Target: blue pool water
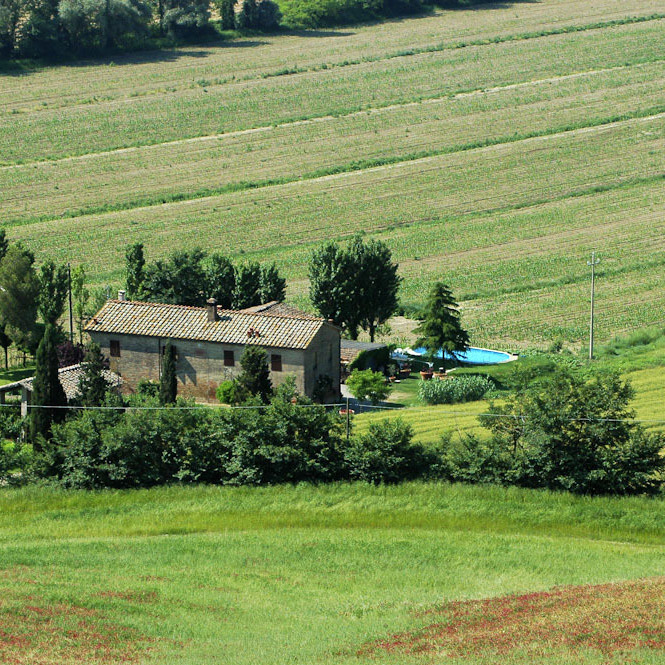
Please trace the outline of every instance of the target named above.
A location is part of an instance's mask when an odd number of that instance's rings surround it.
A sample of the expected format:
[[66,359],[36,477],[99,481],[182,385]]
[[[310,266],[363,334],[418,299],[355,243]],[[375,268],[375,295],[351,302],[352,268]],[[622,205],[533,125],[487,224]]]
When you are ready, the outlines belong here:
[[[460,362],[472,365],[488,365],[502,363],[510,361],[513,357],[509,354],[504,352],[471,347],[464,352],[456,352],[452,354],[445,352],[445,359],[451,359],[454,357]],[[413,350],[419,354],[428,354],[424,348],[418,348]],[[442,359],[441,349],[435,356]]]

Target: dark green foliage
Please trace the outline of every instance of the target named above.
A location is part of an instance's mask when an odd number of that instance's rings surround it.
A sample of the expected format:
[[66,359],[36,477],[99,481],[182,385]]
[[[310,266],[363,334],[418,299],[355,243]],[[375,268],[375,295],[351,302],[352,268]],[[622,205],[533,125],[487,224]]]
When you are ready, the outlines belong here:
[[68,293],[69,281],[67,266],[64,265],[58,266],[52,261],[47,261],[41,265],[39,273],[39,294],[38,307],[40,315],[45,323],[56,325],[63,312]]
[[237,378],[240,387],[248,391],[250,395],[260,398],[264,403],[268,402],[272,393],[272,386],[268,364],[268,357],[266,351],[262,348],[257,346],[247,345],[241,357],[240,362],[242,370],[241,374]]
[[256,305],[262,304],[261,291],[261,279],[262,275],[261,266],[255,262],[251,262],[239,266],[236,270],[236,281],[233,296],[233,305],[234,309],[242,309]]
[[467,332],[461,327],[459,307],[454,299],[450,290],[447,286],[439,282],[434,285],[428,298],[424,314],[425,318],[414,331],[419,337],[416,344],[425,348],[434,355],[441,349],[450,353],[457,351],[465,351],[469,345],[469,338]]
[[143,292],[143,285],[145,278],[145,261],[143,244],[139,243],[135,243],[128,248],[125,255],[126,262],[125,273],[125,286],[127,298],[131,300],[140,300]]
[[361,236],[357,236],[344,248],[339,248],[335,243],[329,242],[313,252],[309,268],[310,288],[310,299],[321,316],[330,319],[344,330],[353,339],[357,338],[359,328],[366,330],[374,342],[377,327],[390,318],[397,308],[397,295],[401,279],[397,274],[397,264],[393,263],[390,250],[382,241],[371,240],[365,243]]
[[6,236],[6,232],[4,228],[0,228],[0,262],[4,258],[8,250],[9,246],[9,242]]
[[144,397],[158,398],[159,394],[159,389],[160,385],[159,382],[149,380],[144,378],[139,381],[137,385],[136,390],[137,394]]
[[260,296],[261,304],[275,301],[280,302],[284,301],[286,293],[286,280],[280,276],[275,263],[267,266],[261,266],[260,283]]
[[413,14],[424,11],[427,5],[421,0],[284,0],[279,4],[284,16],[282,21],[286,26],[300,28],[304,27],[311,28],[341,25],[368,21],[392,16]]
[[43,406],[60,407],[67,405],[67,400],[58,376],[57,338],[54,324],[47,324],[44,331],[44,335],[37,350],[35,377],[33,382],[32,403],[33,407],[30,412],[30,434],[33,444],[37,447],[41,447],[40,438],[50,439],[52,423],[62,421],[65,416],[65,410],[60,408],[38,408]]
[[18,485],[23,484],[31,479],[31,475],[33,458],[32,452],[29,446],[18,442],[8,442],[0,439],[0,484],[5,485]]
[[34,268],[34,257],[29,251],[11,244],[0,264],[0,319],[6,327],[6,333],[20,348],[27,349],[33,347],[36,337],[37,302],[40,289],[39,281]]
[[212,253],[205,262],[204,269],[206,277],[207,287],[206,292],[208,296],[216,299],[218,305],[225,309],[231,309],[233,306],[233,295],[236,281],[234,265],[230,259],[223,255],[218,253]]
[[239,309],[255,306],[274,300],[284,301],[286,281],[280,276],[275,265],[263,266],[256,262],[250,262],[237,267],[225,256],[219,253],[208,255],[200,249],[173,252],[167,257],[148,264],[145,268],[141,245],[137,245],[128,252],[127,263],[127,293],[130,298],[139,297],[147,301],[196,306],[203,306],[208,298],[214,297],[221,307]]
[[190,38],[202,33],[208,27],[210,15],[210,5],[209,0],[164,0],[164,12],[163,25],[167,32],[173,36]]
[[427,476],[437,468],[436,454],[426,451],[421,445],[412,443],[413,433],[411,426],[398,419],[371,423],[366,434],[354,439],[344,454],[348,473],[351,479],[364,481],[376,484],[385,483],[393,483]]
[[488,378],[481,375],[463,375],[440,380],[421,381],[418,390],[419,398],[428,404],[446,404],[468,402],[482,399],[487,393],[494,389],[494,383]]
[[21,418],[20,411],[17,403],[13,408],[7,407],[0,410],[0,440],[7,439],[16,441],[20,438],[24,423],[23,419]]
[[169,339],[164,347],[159,388],[159,397],[161,405],[175,404],[177,396],[177,380],[176,367],[175,350]]
[[228,380],[223,382],[217,387],[216,395],[219,402],[223,404],[234,405],[241,404],[251,397],[251,396],[248,390],[236,380]]
[[158,260],[148,265],[145,269],[145,276],[142,288],[142,297],[149,301],[184,305],[203,306],[207,297],[204,290],[206,285],[206,276],[202,263],[206,253],[199,249],[174,251],[166,260]]
[[250,29],[255,28],[258,22],[258,9],[256,0],[242,0],[242,4],[241,9],[237,16],[237,24],[240,29]]
[[480,417],[480,422],[492,432],[494,438],[487,444],[470,438],[466,443],[445,446],[446,474],[449,479],[476,482],[502,482],[527,487],[569,491],[580,494],[656,494],[662,486],[665,461],[661,454],[665,441],[661,434],[649,434],[631,420],[635,416],[628,406],[634,392],[616,373],[600,373],[587,377],[576,375],[565,369],[558,369],[552,376],[530,387],[525,387],[504,403],[489,410],[490,415]]
[[88,346],[84,360],[81,363],[82,374],[79,381],[79,389],[80,393],[79,400],[82,406],[90,407],[101,406],[105,400],[106,394],[110,387],[104,376],[103,372],[105,368],[105,361],[102,355],[99,345],[93,342]]
[[216,0],[215,4],[216,4],[220,17],[222,30],[233,30],[235,27],[235,0]]
[[8,348],[12,345],[13,341],[6,332],[7,327],[5,323],[0,322],[0,347],[2,347],[4,352],[4,359],[5,369],[8,369]]
[[375,405],[386,398],[391,392],[392,386],[386,382],[385,376],[381,373],[370,370],[361,370],[355,369],[351,374],[345,383],[355,398],[362,401],[368,400]]
[[255,29],[262,30],[274,30],[278,28],[282,18],[282,14],[278,4],[272,0],[260,0],[257,7],[257,21]]

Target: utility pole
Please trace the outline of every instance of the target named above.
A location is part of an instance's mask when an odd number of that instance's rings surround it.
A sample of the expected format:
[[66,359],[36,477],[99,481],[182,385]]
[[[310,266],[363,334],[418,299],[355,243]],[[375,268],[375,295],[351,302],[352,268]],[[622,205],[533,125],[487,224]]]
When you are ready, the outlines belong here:
[[73,345],[74,340],[73,319],[72,294],[72,290],[71,269],[70,263],[67,264],[68,274],[68,288],[69,310],[69,319],[70,337],[70,341]]
[[595,250],[592,254],[591,261],[587,261],[587,265],[591,266],[591,297],[590,320],[589,356],[590,362],[593,358],[594,336],[594,310],[595,288],[595,266],[599,264],[600,260],[595,258]]

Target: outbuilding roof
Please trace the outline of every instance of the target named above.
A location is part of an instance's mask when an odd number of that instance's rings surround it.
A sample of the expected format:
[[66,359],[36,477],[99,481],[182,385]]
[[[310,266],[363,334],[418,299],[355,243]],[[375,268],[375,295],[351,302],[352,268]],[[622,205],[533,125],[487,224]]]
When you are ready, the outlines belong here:
[[[80,364],[76,364],[58,369],[58,378],[69,401],[75,398],[79,395],[79,383],[83,372]],[[16,382],[0,386],[0,392],[8,392],[20,388],[25,388],[31,393],[33,389],[34,376],[25,378]],[[109,386],[120,386],[122,382],[121,376],[109,370],[102,370],[102,374]]]
[[101,333],[145,336],[166,339],[180,339],[238,345],[254,344],[267,347],[299,349],[306,349],[323,326],[331,325],[325,320],[282,304],[274,303],[238,311],[217,308],[217,321],[209,320],[207,308],[166,304],[119,300],[109,300],[84,328],[89,333]]

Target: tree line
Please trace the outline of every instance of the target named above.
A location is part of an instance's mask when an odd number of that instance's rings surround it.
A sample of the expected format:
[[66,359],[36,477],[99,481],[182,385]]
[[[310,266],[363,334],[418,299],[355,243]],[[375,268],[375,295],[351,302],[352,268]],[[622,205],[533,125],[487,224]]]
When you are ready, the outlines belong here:
[[277,4],[271,0],[212,0],[158,0],[0,0],[0,58],[29,57],[52,58],[65,55],[107,51],[113,49],[135,49],[163,37],[180,40],[198,38],[214,32],[210,21],[212,8],[220,15],[220,26],[223,30],[242,29],[274,29],[279,24],[280,14]]

